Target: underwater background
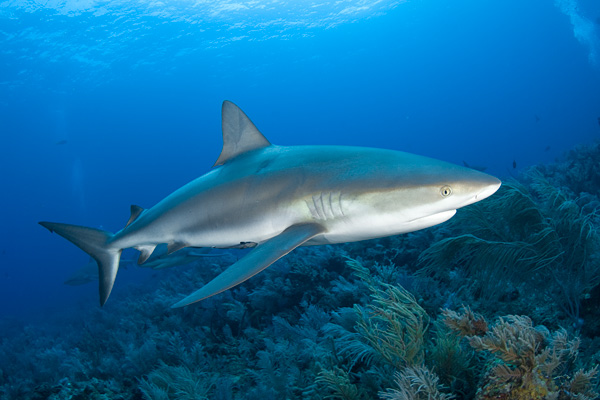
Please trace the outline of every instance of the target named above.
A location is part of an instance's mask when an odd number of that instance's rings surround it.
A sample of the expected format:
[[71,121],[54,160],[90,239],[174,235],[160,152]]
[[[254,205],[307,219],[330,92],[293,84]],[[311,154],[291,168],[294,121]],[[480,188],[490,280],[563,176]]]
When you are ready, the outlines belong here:
[[[600,336],[600,2],[594,0],[491,0],[187,1],[0,0],[0,236],[0,399],[584,399],[598,398]],[[110,301],[101,309],[92,271],[75,283],[64,284],[89,263],[87,254],[36,224],[45,219],[117,231],[127,223],[131,203],[147,208],[211,168],[221,151],[220,108],[224,99],[237,103],[274,145],[331,144],[377,147],[406,151],[480,169],[504,180],[495,196],[461,210],[449,223],[410,234],[364,242],[298,249],[262,273],[233,289],[181,310],[168,308],[243,256],[243,251],[219,251],[181,267],[155,270],[131,265],[119,273]],[[137,258],[133,249],[124,258]]]

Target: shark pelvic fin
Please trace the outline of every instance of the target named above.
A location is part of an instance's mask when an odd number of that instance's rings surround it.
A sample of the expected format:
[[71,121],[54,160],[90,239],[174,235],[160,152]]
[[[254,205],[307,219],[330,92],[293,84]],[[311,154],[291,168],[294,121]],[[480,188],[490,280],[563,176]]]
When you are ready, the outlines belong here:
[[268,267],[273,263],[297,247],[319,234],[324,232],[324,228],[317,224],[308,223],[295,225],[288,228],[280,234],[260,244],[247,255],[243,258],[235,263],[203,287],[172,306],[172,308],[182,307],[209,297],[224,291],[241,283],[255,275]]
[[156,247],[156,245],[141,245],[135,247],[139,252],[140,250],[140,255],[137,262],[139,266],[140,265],[146,262],[150,256],[151,256],[154,251]]
[[118,269],[122,249],[118,248],[111,248],[109,242],[113,235],[112,233],[93,228],[59,223],[45,222],[40,222],[39,224],[51,231],[56,233],[68,240],[90,255],[98,263],[99,279],[100,305],[104,305],[108,298],[112,290]]
[[145,210],[145,209],[139,206],[135,205],[131,205],[131,214],[129,219],[125,227],[129,226],[129,225],[137,219]]
[[269,142],[240,108],[230,101],[224,101],[222,107],[222,123],[223,145],[222,151],[214,166],[221,165],[243,153],[256,149],[271,146]]

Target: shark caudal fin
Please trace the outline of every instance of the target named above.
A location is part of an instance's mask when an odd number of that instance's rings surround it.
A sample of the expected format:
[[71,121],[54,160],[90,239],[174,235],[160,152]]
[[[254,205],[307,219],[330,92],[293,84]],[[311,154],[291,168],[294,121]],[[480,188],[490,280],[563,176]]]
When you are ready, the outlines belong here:
[[100,301],[101,307],[105,304],[112,290],[119,266],[119,262],[122,250],[117,248],[111,248],[108,243],[114,234],[97,229],[74,225],[60,223],[44,222],[39,222],[39,224],[51,231],[56,233],[73,243],[91,256],[98,263],[99,277]]

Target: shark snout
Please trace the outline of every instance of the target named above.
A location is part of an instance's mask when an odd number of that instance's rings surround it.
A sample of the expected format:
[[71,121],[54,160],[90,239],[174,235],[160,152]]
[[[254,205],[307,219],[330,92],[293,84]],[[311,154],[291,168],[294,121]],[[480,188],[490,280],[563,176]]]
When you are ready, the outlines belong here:
[[487,175],[485,180],[482,181],[480,189],[475,194],[473,203],[484,199],[492,195],[498,190],[501,185],[501,181],[495,177]]
[[501,185],[501,181],[493,176],[478,172],[475,176],[471,176],[467,179],[462,180],[461,182],[456,184],[457,188],[457,193],[461,193],[457,199],[457,203],[454,204],[454,208],[460,208],[480,201],[490,196],[496,192]]

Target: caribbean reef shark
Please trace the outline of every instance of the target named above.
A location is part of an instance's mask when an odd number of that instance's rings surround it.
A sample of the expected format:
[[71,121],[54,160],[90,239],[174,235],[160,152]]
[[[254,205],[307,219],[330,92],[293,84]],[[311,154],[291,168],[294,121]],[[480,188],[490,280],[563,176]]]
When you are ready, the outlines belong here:
[[478,171],[422,156],[392,150],[343,146],[296,146],[288,147],[273,145],[266,139],[241,109],[231,102],[225,101],[222,106],[223,149],[212,170],[177,190],[148,210],[131,205],[131,217],[123,229],[114,234],[99,229],[53,222],[39,222],[45,227],[75,244],[97,261],[100,279],[100,304],[104,306],[114,285],[122,250],[133,247],[141,252],[137,263],[143,264],[159,244],[167,244],[168,254],[190,247],[237,248],[254,247],[249,253],[200,289],[176,303],[172,307],[182,307],[222,292],[241,283],[260,272],[297,247],[357,241],[411,232],[441,223],[455,215],[457,209],[481,200],[495,193],[501,183],[498,179]]

